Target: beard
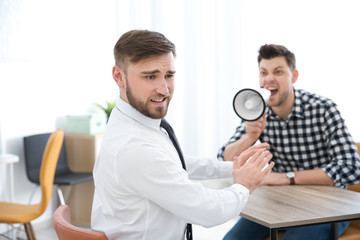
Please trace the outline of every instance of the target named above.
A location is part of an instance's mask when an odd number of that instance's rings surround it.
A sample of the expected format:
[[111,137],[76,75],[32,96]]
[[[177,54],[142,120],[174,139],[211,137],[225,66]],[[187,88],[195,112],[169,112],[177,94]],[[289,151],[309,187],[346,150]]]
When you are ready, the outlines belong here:
[[156,107],[152,109],[151,108],[150,104],[147,102],[143,102],[136,98],[133,93],[131,88],[129,85],[127,79],[126,90],[126,94],[130,105],[138,111],[144,115],[150,118],[155,119],[160,119],[164,118],[167,113],[169,103],[170,103],[171,98],[160,94],[158,94],[157,98],[167,98],[167,102],[166,106]]
[[274,103],[269,103],[268,105],[271,107],[279,107],[283,105],[287,100],[289,98],[290,94],[289,92],[284,92],[286,93],[281,94],[279,97],[278,101]]

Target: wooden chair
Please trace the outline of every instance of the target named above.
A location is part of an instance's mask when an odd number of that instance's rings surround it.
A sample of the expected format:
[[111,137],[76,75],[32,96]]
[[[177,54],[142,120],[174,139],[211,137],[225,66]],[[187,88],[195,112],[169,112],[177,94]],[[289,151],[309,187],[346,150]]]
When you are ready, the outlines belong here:
[[[278,234],[278,239],[281,240],[282,236],[284,235],[285,231],[279,231]],[[266,240],[270,240],[270,236],[266,238]]]
[[71,219],[69,207],[66,205],[60,205],[56,210],[53,215],[52,222],[53,222],[53,226],[59,239],[60,240],[73,240],[77,239],[96,240],[106,240],[108,239],[104,233],[88,229],[84,229],[71,224]]
[[[42,154],[46,145],[47,140],[51,133],[42,133],[23,137],[24,145],[25,163],[27,176],[30,181],[36,184],[39,184],[39,173],[40,171]],[[64,198],[61,188],[63,186],[68,186],[67,194],[69,193],[71,186],[93,180],[93,176],[92,173],[82,172],[72,172],[68,166],[66,155],[65,140],[63,142],[59,157],[57,164],[54,180],[53,182],[56,187],[58,193],[59,199],[61,204],[65,204],[67,193]]]
[[27,237],[30,240],[35,240],[36,238],[32,226],[30,222],[43,214],[47,207],[52,195],[53,183],[56,167],[60,152],[64,137],[64,132],[61,130],[57,130],[52,133],[48,139],[43,155],[42,160],[40,174],[40,182],[42,197],[40,203],[36,204],[25,204],[6,202],[0,202],[0,223],[15,224],[19,223],[24,225]]
[[[349,226],[345,233],[338,238],[340,240],[356,240],[360,239],[360,220],[353,220],[355,221],[351,221]],[[357,191],[355,192],[360,192],[360,182],[359,184],[355,184],[348,187],[348,190]],[[360,154],[360,142],[356,142],[357,147]]]

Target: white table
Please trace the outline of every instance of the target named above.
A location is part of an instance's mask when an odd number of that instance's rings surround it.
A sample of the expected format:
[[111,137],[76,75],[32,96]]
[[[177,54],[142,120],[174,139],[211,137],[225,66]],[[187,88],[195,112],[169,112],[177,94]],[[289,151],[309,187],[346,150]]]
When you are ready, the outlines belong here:
[[[19,157],[18,156],[13,154],[9,154],[5,153],[6,154],[0,154],[0,164],[6,164],[9,166],[10,184],[10,201],[13,202],[14,200],[14,177],[13,168],[13,164],[19,161]],[[13,227],[12,230],[12,238],[15,239],[15,232]]]
[[0,164],[7,164],[9,165],[10,179],[10,201],[13,202],[14,200],[14,178],[13,167],[13,163],[15,163],[19,161],[19,157],[17,155],[11,154],[1,154],[0,157]]

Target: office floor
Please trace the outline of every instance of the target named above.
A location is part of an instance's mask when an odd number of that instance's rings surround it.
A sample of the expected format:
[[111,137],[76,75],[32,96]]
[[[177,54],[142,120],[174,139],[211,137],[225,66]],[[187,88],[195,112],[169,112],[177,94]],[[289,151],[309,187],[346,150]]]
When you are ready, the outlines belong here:
[[[194,240],[221,240],[228,230],[237,222],[238,218],[237,217],[221,225],[215,227],[209,228],[205,228],[200,226],[194,225],[193,228]],[[37,230],[35,230],[35,235],[36,233],[37,240],[56,240],[58,239],[54,230],[51,226],[48,227],[43,229]],[[26,236],[24,232],[20,231],[17,235],[17,240],[26,240]],[[7,240],[10,239],[3,236],[0,236],[0,240]]]

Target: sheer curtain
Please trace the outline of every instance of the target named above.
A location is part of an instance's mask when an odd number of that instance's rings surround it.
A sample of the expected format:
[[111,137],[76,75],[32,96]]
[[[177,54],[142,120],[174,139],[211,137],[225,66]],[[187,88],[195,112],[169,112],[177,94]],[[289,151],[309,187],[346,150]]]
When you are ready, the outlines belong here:
[[[232,111],[232,98],[241,85],[241,62],[240,58],[241,36],[240,0],[114,0],[110,1],[82,0],[73,1],[43,0],[24,1],[20,0],[1,0],[0,5],[0,42],[1,56],[0,60],[1,98],[3,112],[15,114],[12,105],[21,106],[25,98],[32,107],[23,109],[24,113],[34,118],[34,122],[28,131],[42,131],[58,115],[64,115],[74,113],[79,114],[94,102],[111,101],[118,92],[111,77],[111,68],[113,63],[112,48],[119,36],[130,29],[147,29],[161,32],[177,45],[176,74],[176,89],[168,116],[186,153],[201,156],[214,156],[221,144],[227,140],[239,120]],[[9,129],[8,125],[20,124],[4,116],[2,122],[6,129],[4,136],[9,137],[25,134],[17,128]],[[41,115],[45,123],[36,124],[35,116]],[[42,108],[48,109],[44,117]],[[51,102],[42,100],[51,98]]]
[[[56,116],[74,113],[79,114],[95,102],[110,101],[118,94],[110,73],[113,62],[112,47],[121,34],[132,29],[147,29],[162,32],[177,45],[176,74],[176,91],[167,117],[173,126],[186,153],[201,156],[214,156],[221,145],[230,137],[239,121],[232,108],[232,98],[239,89],[250,86],[257,87],[257,70],[256,57],[259,46],[265,43],[276,43],[285,45],[295,52],[301,72],[297,86],[331,97],[339,104],[349,125],[355,134],[359,128],[350,105],[352,95],[356,96],[360,81],[355,80],[359,52],[359,37],[357,24],[360,18],[356,11],[360,5],[357,0],[321,0],[317,1],[255,0],[251,1],[231,0],[113,0],[106,1],[89,0],[31,0],[0,0],[0,102],[3,143],[9,138],[23,135],[29,132],[44,131],[44,127],[51,129]],[[17,127],[22,124],[24,114],[31,124],[24,124],[25,131]],[[12,150],[11,144],[5,144],[6,150]],[[15,152],[19,145],[13,145]],[[19,112],[15,110],[24,105]],[[343,84],[337,83],[340,78]]]
[[[19,155],[21,160],[15,167],[16,199],[27,199],[31,185],[24,174],[25,165],[23,159],[22,140],[23,136],[36,133],[53,131],[56,119],[69,114],[79,115],[97,110],[94,104],[113,100],[119,93],[111,75],[111,70],[113,63],[113,46],[121,34],[132,29],[147,29],[161,32],[177,45],[176,74],[176,91],[167,117],[175,130],[185,153],[200,156],[215,156],[220,145],[226,141],[239,121],[232,109],[232,98],[241,85],[240,34],[240,0],[111,0],[107,1],[89,0],[31,0],[0,0],[0,93],[1,149],[6,152]],[[0,182],[6,184],[6,176],[1,174]],[[0,186],[0,198],[5,197],[2,193],[5,186]]]
[[181,143],[184,152],[197,156],[215,156],[219,148],[230,136],[239,120],[233,112],[232,107],[232,98],[241,86],[241,64],[240,60],[241,34],[241,6],[240,1],[234,0],[227,1],[217,0],[186,0],[182,1],[166,0],[134,0],[126,1],[116,1],[118,12],[117,26],[118,36],[130,29],[148,29],[161,32],[177,45],[176,72],[176,88],[173,100],[167,117],[173,126]]

